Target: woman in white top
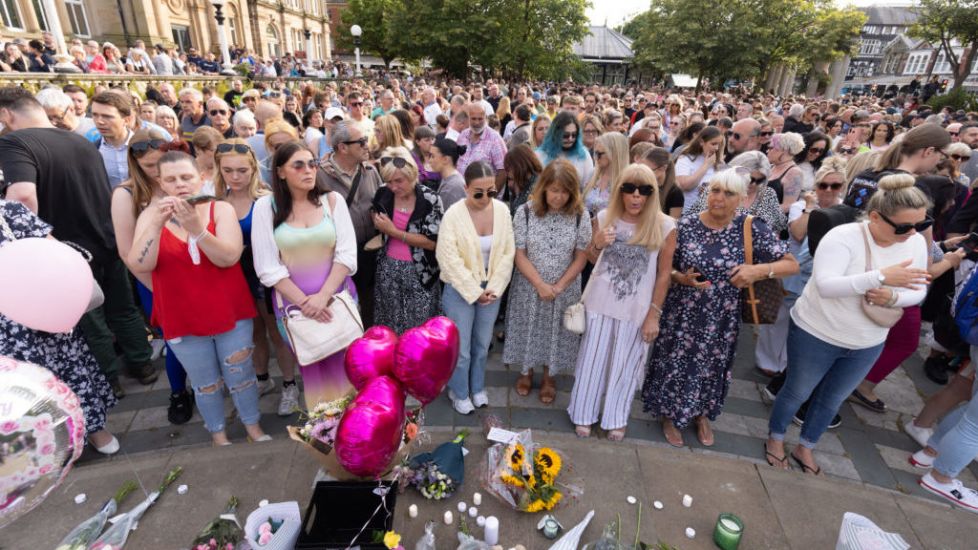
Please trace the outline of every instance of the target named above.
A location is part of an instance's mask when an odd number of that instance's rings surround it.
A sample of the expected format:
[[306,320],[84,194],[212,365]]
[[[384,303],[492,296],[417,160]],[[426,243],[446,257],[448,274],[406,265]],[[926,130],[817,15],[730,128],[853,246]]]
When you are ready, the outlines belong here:
[[582,195],[589,217],[593,219],[599,211],[603,210],[607,207],[611,192],[612,184],[617,181],[621,173],[629,163],[629,154],[628,139],[622,134],[615,132],[608,132],[598,137],[593,145],[595,164],[595,169],[590,181],[585,182]]
[[[788,369],[785,385],[778,394],[769,423],[769,438],[765,448],[769,464],[782,469],[789,468],[783,439],[793,416],[803,402],[811,396],[800,439],[791,456],[805,471],[816,475],[822,472],[815,461],[812,450],[843,402],[866,376],[882,350],[889,328],[874,321],[864,311],[867,305],[891,308],[901,308],[919,304],[926,296],[928,251],[922,232],[932,224],[926,213],[930,203],[925,194],[914,186],[914,178],[904,173],[881,178],[877,190],[867,204],[867,220],[835,227],[822,238],[815,256],[812,276],[791,313],[788,341]],[[867,263],[867,248],[871,255]]]
[[677,184],[684,194],[684,212],[691,209],[699,196],[702,184],[711,180],[713,174],[721,168],[725,141],[721,130],[715,126],[707,126],[700,131],[677,159],[675,170]]
[[598,226],[586,251],[590,260],[596,264],[583,297],[586,313],[586,328],[577,360],[576,375],[568,411],[579,437],[589,437],[592,425],[600,421],[610,440],[619,441],[623,439],[637,384],[650,346],[659,334],[659,318],[669,285],[676,239],[674,220],[661,212],[656,181],[652,170],[643,164],[627,166],[615,183],[608,207],[597,215]]

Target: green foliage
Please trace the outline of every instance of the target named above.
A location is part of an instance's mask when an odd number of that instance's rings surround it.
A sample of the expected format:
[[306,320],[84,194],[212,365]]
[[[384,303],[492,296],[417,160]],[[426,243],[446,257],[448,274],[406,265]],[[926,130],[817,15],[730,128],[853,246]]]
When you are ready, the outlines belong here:
[[958,88],[952,90],[946,94],[934,96],[929,100],[928,104],[937,112],[946,107],[950,107],[955,110],[962,109],[966,111],[978,111],[978,97],[962,88]]
[[[919,4],[914,8],[918,18],[915,24],[910,27],[910,35],[927,41],[944,52],[951,65],[954,75],[953,91],[960,88],[971,72],[978,49],[978,0],[920,0]],[[963,58],[954,52],[952,45],[954,41],[967,48],[967,55]]]
[[337,40],[339,47],[352,50],[354,46],[354,41],[349,29],[355,24],[360,26],[362,30],[361,42],[360,46],[362,51],[374,54],[381,58],[389,69],[390,64],[398,55],[395,41],[392,36],[394,27],[391,14],[399,0],[349,0],[347,7],[342,13]]

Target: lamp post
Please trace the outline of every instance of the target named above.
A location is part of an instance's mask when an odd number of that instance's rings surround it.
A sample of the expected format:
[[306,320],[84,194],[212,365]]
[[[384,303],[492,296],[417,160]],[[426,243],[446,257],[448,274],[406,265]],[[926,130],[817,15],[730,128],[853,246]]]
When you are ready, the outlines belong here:
[[210,0],[215,10],[215,19],[217,23],[217,28],[219,45],[221,52],[223,64],[221,74],[224,75],[235,75],[231,61],[224,23],[225,17],[222,10],[226,0]]
[[311,38],[312,32],[307,28],[303,30],[304,36],[306,43],[306,64],[307,68],[312,68],[312,51],[313,51]]
[[350,32],[353,37],[355,48],[356,71],[355,76],[359,77],[361,76],[360,49],[362,30],[359,25],[354,25],[350,28]]

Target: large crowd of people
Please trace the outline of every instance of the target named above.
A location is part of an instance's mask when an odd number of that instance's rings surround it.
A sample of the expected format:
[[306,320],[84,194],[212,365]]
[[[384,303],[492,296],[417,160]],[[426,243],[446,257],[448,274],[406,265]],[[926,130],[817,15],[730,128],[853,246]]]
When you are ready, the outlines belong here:
[[[653,87],[386,78],[288,87],[281,81],[249,87],[235,80],[226,93],[151,85],[142,97],[125,88],[47,87],[35,95],[20,87],[0,88],[0,167],[3,173],[3,240],[47,235],[86,248],[105,299],[70,335],[47,335],[0,316],[0,353],[50,367],[78,393],[85,409],[89,441],[101,453],[117,452],[119,441],[105,429],[105,412],[124,396],[121,375],[150,385],[158,377],[152,358],[164,344],[172,424],[187,423],[196,407],[215,445],[230,445],[223,406],[226,390],[252,442],[270,439],[260,427],[259,397],[277,390],[282,417],[349,390],[341,352],[304,366],[298,363],[282,322],[291,310],[323,323],[332,322],[337,299],[356,301],[364,326],[385,325],[400,333],[436,315],[447,315],[460,330],[460,355],[446,392],[458,415],[491,405],[485,374],[490,346],[519,371],[514,391],[554,404],[557,373],[575,377],[567,411],[579,437],[625,438],[636,395],[676,448],[693,436],[705,447],[715,443],[713,423],[723,412],[742,326],[755,324],[755,369],[772,380],[764,392],[774,402],[764,452],[771,467],[821,473],[814,449],[846,400],[880,414],[888,408],[874,388],[912,354],[923,330],[932,348],[926,375],[945,386],[905,428],[924,448],[911,460],[929,471],[920,479],[924,488],[978,512],[978,494],[955,477],[978,452],[978,401],[972,401],[976,350],[955,330],[950,303],[975,266],[978,217],[978,113],[931,109],[911,97],[826,99],[784,98],[741,90],[697,93]],[[799,444],[788,450],[783,439],[791,421],[803,426]],[[269,377],[272,356],[282,372],[280,389]]]

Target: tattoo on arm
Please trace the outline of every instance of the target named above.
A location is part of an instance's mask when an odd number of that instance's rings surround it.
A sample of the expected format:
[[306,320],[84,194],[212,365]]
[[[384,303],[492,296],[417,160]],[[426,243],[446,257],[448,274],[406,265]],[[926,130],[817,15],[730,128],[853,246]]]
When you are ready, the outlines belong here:
[[138,260],[139,263],[143,263],[152,245],[154,239],[149,239],[140,253]]
[[800,195],[802,184],[801,172],[796,172],[789,176],[784,183],[784,196],[787,200],[790,196],[793,203]]

